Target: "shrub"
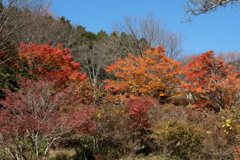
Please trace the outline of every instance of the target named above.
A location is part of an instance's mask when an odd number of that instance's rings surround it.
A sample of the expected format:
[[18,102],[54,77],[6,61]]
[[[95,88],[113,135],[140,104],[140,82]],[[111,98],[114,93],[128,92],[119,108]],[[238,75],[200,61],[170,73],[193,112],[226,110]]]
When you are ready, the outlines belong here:
[[113,104],[109,102],[102,106],[99,110],[95,115],[95,119],[97,123],[98,127],[98,133],[97,137],[99,145],[99,147],[102,147],[116,150],[123,155],[130,154],[134,154],[138,152],[142,149],[146,147],[146,136],[151,126],[149,120],[147,112],[152,107],[154,103],[148,98],[141,97],[143,98],[135,97],[137,98],[128,98],[125,102],[117,104]]
[[149,98],[145,97],[138,97],[136,98],[129,98],[126,102],[126,106],[130,119],[130,124],[129,129],[134,130],[144,130],[150,128],[149,118],[148,117],[147,113],[150,107],[151,109],[152,105],[153,107],[154,101],[151,101]]
[[172,103],[176,106],[188,106],[190,104],[191,100],[190,101],[187,97],[181,96],[179,97],[172,98]]
[[[191,153],[191,159],[215,159],[217,160],[234,159],[236,156],[232,151],[234,147],[239,145],[240,139],[239,140],[240,124],[240,111],[238,107],[233,107],[229,110],[222,110],[221,112],[217,113],[213,111],[205,110],[198,110],[195,108],[190,108],[190,105],[186,107],[180,106],[175,106],[171,104],[166,104],[164,105],[156,105],[149,110],[148,115],[153,132],[151,136],[157,143],[155,144],[157,153],[158,154],[170,157],[177,156],[177,160],[182,158],[178,155],[181,155],[183,151],[184,159],[188,159]],[[200,149],[198,150],[193,147],[189,147],[197,142],[193,141],[188,145],[185,137],[174,137],[178,135],[184,135],[186,132],[191,138],[191,133],[198,136],[202,137],[201,142],[196,146]],[[181,146],[186,145],[188,146],[178,152],[176,145],[180,141]],[[172,141],[166,138],[170,138],[171,133],[173,134]],[[189,154],[185,155],[187,147],[188,148],[192,149],[186,153]],[[168,135],[168,137],[163,137],[164,133]],[[182,138],[183,142],[176,138]],[[177,123],[171,126],[170,123]]]
[[64,153],[59,153],[53,158],[50,159],[53,160],[64,160],[68,159],[68,155]]
[[169,121],[167,122],[162,124],[162,123],[155,125],[153,131],[152,136],[157,144],[162,149],[162,153],[166,155],[174,156],[185,159],[190,159],[190,157],[196,156],[199,151],[203,146],[202,145],[205,135],[203,131],[199,128],[197,127],[191,126],[180,121]]
[[203,155],[209,159],[223,159],[221,160],[230,159],[234,159],[234,153],[232,153],[232,149],[236,146],[239,145],[240,140],[239,137],[240,128],[239,121],[240,113],[239,109],[235,108],[233,108],[229,110],[223,110],[217,114],[210,113],[206,113],[204,118],[199,126],[204,129],[207,134],[207,136],[204,142]]

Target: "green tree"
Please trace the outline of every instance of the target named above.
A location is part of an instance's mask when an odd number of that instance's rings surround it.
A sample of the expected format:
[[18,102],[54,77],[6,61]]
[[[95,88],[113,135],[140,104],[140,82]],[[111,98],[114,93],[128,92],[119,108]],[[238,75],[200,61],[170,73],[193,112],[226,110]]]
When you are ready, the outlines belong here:
[[101,30],[97,33],[98,40],[99,40],[103,41],[108,39],[108,35],[105,31]]
[[[12,91],[13,92],[17,91],[19,87],[17,83],[18,80],[24,77],[26,78],[33,79],[34,79],[34,76],[32,76],[25,71],[23,70],[19,70],[13,62],[10,63],[9,60],[8,62],[1,65],[0,66],[0,88],[8,89]],[[0,99],[5,97],[5,92],[2,92],[4,91],[0,89]]]

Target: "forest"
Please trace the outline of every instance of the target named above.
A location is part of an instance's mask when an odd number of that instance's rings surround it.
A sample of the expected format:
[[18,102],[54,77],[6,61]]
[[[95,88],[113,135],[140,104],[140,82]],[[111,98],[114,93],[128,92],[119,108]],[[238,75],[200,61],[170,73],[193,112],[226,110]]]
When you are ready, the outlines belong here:
[[115,31],[109,34],[101,29],[98,33],[87,31],[86,27],[72,24],[70,20],[51,14],[47,0],[9,0],[9,4],[0,0],[0,160],[112,160],[116,159],[129,160],[156,160],[203,160],[235,160],[240,159],[240,52],[216,53],[211,50],[201,54],[189,55],[184,54],[183,43],[185,39],[181,33],[171,31],[164,27],[163,22],[155,18],[153,13],[147,14],[145,18],[125,16],[123,21],[114,23]]

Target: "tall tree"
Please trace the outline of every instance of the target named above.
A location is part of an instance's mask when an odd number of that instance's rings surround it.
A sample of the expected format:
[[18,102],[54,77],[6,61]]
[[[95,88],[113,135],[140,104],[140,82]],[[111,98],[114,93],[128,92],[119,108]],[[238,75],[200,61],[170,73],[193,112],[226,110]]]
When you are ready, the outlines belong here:
[[58,80],[57,83],[62,84],[66,84],[72,82],[80,82],[85,80],[87,76],[79,71],[80,67],[80,63],[77,63],[72,60],[72,56],[67,54],[71,53],[70,52],[70,50],[66,48],[64,50],[63,45],[59,44],[58,46],[54,48],[49,45],[43,45],[29,44],[21,43],[19,49],[19,62],[18,64],[21,68],[26,70],[31,73],[44,78],[51,81],[52,80]]
[[30,23],[26,26],[20,29],[19,32],[15,32],[14,35],[14,40],[17,44],[21,42],[28,44],[32,43],[36,43],[40,45],[47,44],[52,45],[50,46],[55,46],[60,43],[63,43],[67,48],[71,48],[72,51],[74,51],[75,44],[82,38],[81,35],[85,32],[82,30],[78,29],[71,24],[69,20],[68,20],[63,17],[59,18],[55,18],[51,15],[41,15],[29,14],[27,17]]
[[2,6],[0,12],[0,51],[5,52],[5,56],[0,60],[0,63],[3,63],[16,56],[17,52],[16,53],[17,42],[14,35],[18,32],[24,27],[25,27],[30,24],[30,19],[27,17],[31,14],[38,15],[45,15],[49,13],[50,0],[3,0],[5,1],[0,1],[2,2]]
[[150,48],[143,53],[142,57],[137,57],[131,54],[129,54],[127,58],[123,59],[119,59],[114,63],[107,67],[106,72],[113,72],[118,79],[119,80],[107,80],[108,84],[104,87],[109,93],[109,97],[111,101],[114,97],[118,97],[122,98],[128,96],[137,96],[141,95],[154,97],[160,101],[160,102],[164,103],[166,99],[172,96],[175,90],[180,83],[180,79],[176,77],[180,72],[180,68],[181,63],[179,63],[167,57],[164,53],[165,51],[163,47],[159,47],[155,48]]
[[[94,124],[91,120],[91,115],[95,109],[88,105],[85,109],[82,104],[80,109],[78,106],[80,102],[78,98],[75,98],[73,104],[69,99],[69,95],[72,91],[70,87],[63,90],[57,91],[54,88],[54,82],[44,81],[37,81],[22,79],[19,83],[20,88],[18,93],[14,93],[7,89],[4,89],[7,95],[5,99],[0,99],[0,104],[4,106],[0,109],[0,130],[1,134],[0,143],[0,147],[2,148],[0,158],[5,159],[1,154],[5,152],[10,155],[15,160],[21,159],[28,160],[34,159],[41,160],[45,160],[51,147],[56,140],[63,138],[68,138],[72,130],[81,133],[90,134],[94,132]],[[67,106],[72,106],[70,110],[62,109]]]
[[213,109],[220,112],[220,109],[228,109],[235,105],[239,102],[240,96],[239,97],[240,80],[238,77],[238,73],[234,73],[232,70],[233,66],[226,64],[223,60],[218,57],[214,57],[214,51],[210,51],[202,54],[198,57],[194,57],[192,61],[187,65],[185,66],[184,71],[186,75],[186,82],[182,84],[182,88],[185,93],[191,94],[195,102],[196,107]]
[[[139,50],[138,46],[140,45],[143,49],[147,49],[148,43],[143,39],[135,41],[133,36],[123,33],[122,32],[120,36],[115,30],[109,35],[104,31],[101,30],[96,34],[92,32],[86,31],[81,35],[81,38],[78,43],[74,46],[75,52],[71,53],[73,56],[75,61],[81,62],[82,65],[81,70],[84,73],[86,73],[95,89],[102,89],[103,85],[103,80],[107,79],[111,74],[104,71],[106,67],[115,61],[115,57],[126,58],[129,52],[135,55],[139,55]],[[85,30],[85,28],[82,29]]]
[[43,79],[51,81],[55,81],[55,88],[64,88],[70,86],[74,88],[71,94],[78,98],[82,100],[82,102],[90,103],[92,99],[91,88],[88,83],[88,79],[85,74],[80,72],[80,62],[74,62],[71,55],[68,54],[70,53],[69,49],[65,48],[61,44],[56,47],[52,47],[49,45],[44,45],[28,44],[21,43],[19,50],[19,54],[18,66],[23,69],[34,75]]
[[75,48],[77,52],[72,53],[74,60],[78,62],[81,62],[82,65],[81,70],[83,73],[86,73],[91,83],[94,87],[95,89],[99,89],[103,86],[102,80],[106,79],[106,73],[103,69],[108,65],[113,62],[113,55],[110,54],[109,49],[107,44],[108,38],[108,34],[105,32],[101,30],[96,34],[92,32],[87,31],[86,30],[82,36],[81,35],[82,40],[77,43],[79,44],[76,44]]
[[116,32],[118,31],[114,31],[110,34],[108,42],[107,43],[110,53],[116,57],[122,58],[126,58],[129,52],[137,56],[140,55],[142,55],[144,52],[150,45],[147,40],[143,38],[139,39],[138,39],[134,36],[132,34],[128,34],[124,32],[120,33]]
[[155,18],[153,13],[149,13],[145,16],[147,17],[127,16],[123,16],[123,20],[122,21],[118,21],[112,24],[113,29],[120,33],[124,32],[125,33],[132,36],[133,38],[134,39],[130,39],[135,42],[135,43],[138,47],[138,51],[140,55],[143,55],[143,53],[145,49],[141,46],[140,39],[144,39],[148,42],[149,46],[155,47],[162,46],[166,49],[166,54],[169,58],[173,58],[174,59],[183,52],[183,44],[185,39],[180,32],[172,32],[165,28],[166,22],[163,20]]
[[221,58],[227,63],[233,66],[234,66],[233,71],[235,72],[239,72],[240,70],[240,53],[238,52],[230,52],[226,53],[220,53],[216,55],[219,56]]

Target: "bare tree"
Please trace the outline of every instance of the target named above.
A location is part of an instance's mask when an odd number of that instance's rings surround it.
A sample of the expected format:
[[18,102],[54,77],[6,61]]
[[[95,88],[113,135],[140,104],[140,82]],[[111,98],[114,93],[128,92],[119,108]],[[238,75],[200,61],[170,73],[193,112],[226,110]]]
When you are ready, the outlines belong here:
[[14,38],[14,34],[18,32],[23,28],[31,23],[30,19],[28,18],[30,14],[41,15],[45,15],[49,14],[49,8],[51,4],[51,0],[1,0],[0,3],[1,4],[0,11],[0,51],[4,51],[8,53],[1,57],[0,64],[1,64],[7,61],[12,58],[17,54],[13,50],[13,48],[15,48],[17,44]]
[[42,14],[40,15],[48,13],[49,9],[49,8],[51,5],[51,0],[1,0],[2,5],[7,9],[10,8],[14,7],[20,10],[24,10],[27,9],[33,13],[38,14]]
[[106,43],[109,49],[109,52],[115,57],[122,58],[126,58],[129,52],[135,55],[142,55],[145,49],[146,50],[150,45],[145,38],[138,39],[137,40],[135,36],[131,34],[127,34],[124,32],[123,31],[120,35],[118,32],[114,31],[110,34],[110,36]]
[[186,14],[190,14],[190,16],[188,20],[186,21],[192,21],[191,18],[191,16],[196,16],[201,14],[205,14],[213,12],[217,10],[217,8],[221,7],[226,8],[227,4],[231,4],[232,8],[233,6],[237,6],[238,8],[239,1],[237,0],[187,0],[187,4],[182,7],[186,10]]
[[[103,36],[98,36],[101,31],[97,34],[95,34],[90,32],[86,32],[86,34],[83,34],[82,38],[79,44],[75,47],[76,51],[70,54],[74,56],[74,61],[79,61],[81,64],[81,71],[86,74],[94,88],[98,90],[102,88],[105,83],[102,81],[107,79],[112,76],[112,73],[105,72],[105,68],[116,60],[116,57],[120,58],[124,58],[130,53],[136,54],[139,50],[139,45],[144,51],[149,46],[146,41],[142,40],[135,41],[132,35],[128,35],[123,33],[120,35],[115,31],[108,35],[104,32],[102,30]],[[87,36],[88,33],[91,36]]]
[[60,43],[63,43],[65,47],[71,48],[72,52],[74,49],[72,46],[73,44],[78,42],[84,32],[83,30],[77,29],[70,24],[66,24],[61,21],[57,18],[57,19],[51,16],[37,15],[32,14],[28,17],[31,21],[32,22],[28,25],[22,28],[18,32],[14,34],[15,41],[20,42],[25,42],[26,44],[31,43],[36,43],[40,45],[43,44],[48,44],[52,46],[55,46]]
[[234,68],[232,70],[235,72],[239,72],[240,70],[240,53],[238,52],[229,52],[227,53],[218,53],[217,56],[224,60],[227,64],[234,66]]
[[114,57],[109,54],[109,50],[105,42],[95,42],[91,47],[91,49],[88,48],[90,47],[86,45],[88,44],[84,44],[80,46],[78,46],[78,50],[80,54],[76,54],[75,53],[74,58],[76,61],[80,61],[81,65],[81,68],[82,72],[87,74],[91,83],[96,89],[99,89],[104,86],[102,80],[106,79],[107,74],[104,70],[106,67],[108,65],[114,61]]
[[150,46],[154,47],[161,46],[165,47],[167,56],[170,58],[175,58],[183,52],[183,44],[185,40],[185,39],[180,32],[172,32],[166,29],[165,24],[166,26],[166,21],[159,19],[155,18],[153,13],[148,13],[145,17],[141,17],[135,16],[131,17],[127,15],[123,17],[123,21],[118,21],[112,24],[113,29],[120,33],[124,32],[128,35],[132,35],[135,42],[138,46],[140,55],[142,55],[143,51],[143,49],[138,41],[138,40],[143,39],[144,39],[148,42]]

